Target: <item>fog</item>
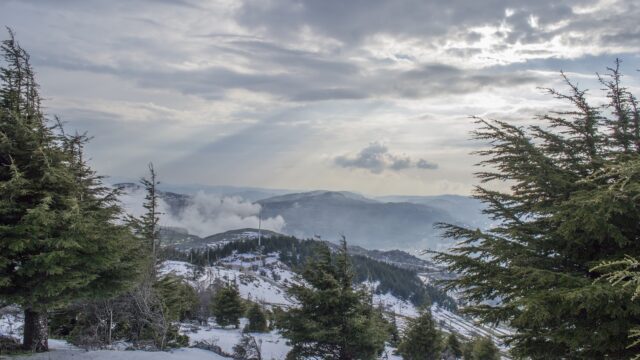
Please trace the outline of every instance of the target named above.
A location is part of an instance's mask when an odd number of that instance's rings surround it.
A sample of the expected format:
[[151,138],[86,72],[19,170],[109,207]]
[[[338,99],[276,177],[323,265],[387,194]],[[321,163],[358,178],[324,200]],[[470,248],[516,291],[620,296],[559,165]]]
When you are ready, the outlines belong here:
[[[160,225],[164,226],[185,228],[189,233],[202,237],[240,228],[257,228],[259,224],[259,217],[261,206],[237,196],[223,196],[200,191],[188,199],[186,206],[173,207],[163,199],[159,199]],[[145,194],[142,189],[129,190],[120,197],[126,212],[134,216],[141,216],[145,211],[143,206]],[[263,218],[261,224],[262,228],[279,232],[284,228],[285,222],[282,216],[278,215],[274,217]]]

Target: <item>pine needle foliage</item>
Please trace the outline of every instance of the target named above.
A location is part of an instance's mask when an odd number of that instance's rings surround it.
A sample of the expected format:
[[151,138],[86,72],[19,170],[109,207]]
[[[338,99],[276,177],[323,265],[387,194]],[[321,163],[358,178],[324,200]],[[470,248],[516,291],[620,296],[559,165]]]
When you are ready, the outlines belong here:
[[370,295],[363,289],[353,289],[353,280],[346,243],[343,238],[341,251],[333,257],[327,245],[318,245],[315,259],[307,264],[302,276],[308,286],[293,284],[288,293],[299,302],[300,306],[291,309],[283,315],[280,324],[283,336],[288,339],[292,349],[287,358],[304,359],[334,359],[338,360],[376,359],[384,349],[384,344],[389,336],[383,319],[373,306]]
[[123,214],[118,202],[116,192],[104,186],[101,179],[87,164],[83,155],[83,147],[89,139],[85,134],[65,134],[61,121],[49,121],[42,111],[39,91],[27,52],[21,48],[9,29],[9,38],[3,41],[0,50],[4,62],[0,70],[0,301],[20,304],[25,310],[26,321],[24,341],[27,348],[40,351],[47,350],[46,327],[47,311],[66,305],[73,300],[87,298],[102,298],[112,296],[132,286],[138,275],[136,253],[139,245],[128,226],[124,225]]
[[213,298],[212,307],[212,312],[215,318],[216,323],[221,326],[226,326],[233,325],[237,328],[239,325],[239,320],[244,312],[244,306],[237,287],[234,282],[233,284],[227,284],[217,290]]
[[441,359],[441,353],[443,349],[442,342],[442,335],[440,331],[436,329],[435,322],[429,310],[422,310],[420,314],[417,318],[409,320],[408,325],[401,342],[398,347],[398,352],[402,355],[403,359],[410,360],[437,360]]
[[[450,224],[440,224],[445,236],[458,241],[448,252],[436,253],[436,259],[461,276],[442,282],[447,289],[459,291],[467,306],[462,310],[488,324],[506,323],[516,331],[504,339],[512,348],[513,356],[537,359],[560,358],[586,359],[601,358],[628,358],[634,351],[627,348],[629,331],[640,322],[640,304],[632,301],[633,287],[617,288],[605,282],[593,281],[600,275],[590,270],[604,261],[617,261],[627,255],[637,257],[640,253],[640,129],[636,98],[623,86],[619,63],[599,78],[609,102],[603,106],[591,105],[586,90],[582,90],[562,74],[568,89],[567,94],[551,89],[545,91],[568,104],[569,110],[558,111],[539,117],[536,125],[524,127],[501,121],[477,119],[478,128],[473,134],[474,138],[488,143],[489,147],[477,152],[483,157],[477,175],[482,184],[476,188],[475,196],[487,205],[486,213],[490,215],[496,225],[486,231]],[[510,187],[506,191],[490,186],[486,183]]]

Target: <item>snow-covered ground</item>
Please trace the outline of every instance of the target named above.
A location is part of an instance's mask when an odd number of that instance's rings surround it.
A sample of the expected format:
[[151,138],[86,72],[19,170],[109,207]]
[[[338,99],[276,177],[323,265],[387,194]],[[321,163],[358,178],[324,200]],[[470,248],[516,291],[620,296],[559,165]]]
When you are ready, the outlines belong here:
[[0,336],[7,336],[18,339],[22,338],[23,324],[23,314],[21,309],[16,306],[8,306],[0,309]]
[[193,286],[206,287],[217,281],[228,282],[235,282],[242,297],[271,306],[279,306],[288,307],[293,305],[294,301],[287,296],[286,287],[297,282],[296,276],[286,265],[280,262],[274,254],[265,255],[263,259],[251,254],[238,254],[220,260],[217,266],[204,267],[202,273],[196,273],[196,267],[188,263],[176,261],[166,261],[160,269],[160,274],[173,273],[186,278]]
[[68,344],[66,341],[49,339],[49,343],[50,351],[45,353],[39,353],[11,357],[17,359],[42,360],[63,360],[67,359],[82,360],[106,360],[110,359],[125,360],[198,360],[202,359],[217,360],[228,360],[229,358],[220,356],[209,351],[193,348],[183,348],[165,352],[133,351],[101,350],[87,351]]
[[[295,306],[295,301],[287,296],[286,289],[292,284],[301,283],[299,277],[287,266],[278,260],[278,253],[273,253],[262,256],[250,254],[235,254],[219,260],[216,265],[199,269],[195,266],[185,262],[175,261],[165,261],[161,267],[160,274],[165,275],[171,273],[183,277],[194,287],[206,287],[217,282],[235,282],[243,298],[262,303],[266,306]],[[193,348],[178,349],[170,352],[127,351],[107,350],[85,351],[69,345],[65,341],[51,340],[51,353],[33,355],[28,359],[93,359],[97,360],[108,359],[138,360],[155,359],[164,360],[227,359],[210,351]],[[219,346],[226,353],[232,353],[234,345],[238,343],[242,336],[242,330],[245,319],[239,329],[215,327],[212,320],[207,326],[198,326],[187,324],[181,325],[181,331],[189,336],[191,346],[202,341]],[[476,324],[471,320],[434,305],[431,309],[434,318],[445,331],[455,331],[468,338],[478,335],[491,337],[499,345],[498,336],[508,334],[508,330],[501,328],[489,328]],[[387,311],[395,314],[400,328],[404,327],[408,319],[416,317],[420,312],[412,303],[388,294],[374,294],[373,298],[374,304],[383,306]],[[252,334],[260,344],[264,359],[283,359],[290,348],[277,331],[261,334]],[[19,338],[22,332],[22,319],[19,310],[0,315],[0,335],[7,335]],[[393,349],[387,347],[384,359],[401,359],[393,354]],[[375,289],[377,283],[369,283],[365,286]]]
[[[190,330],[191,326],[182,326],[181,331],[188,335],[190,340],[190,344],[193,345],[202,341],[219,346],[225,353],[233,353],[233,346],[239,342],[242,336],[241,330],[247,323],[246,319],[242,319],[239,329],[208,326],[197,326],[195,333]],[[261,351],[264,359],[284,359],[291,348],[286,344],[286,340],[277,331],[273,331],[269,333],[250,333],[249,335],[253,336],[261,347]]]
[[[238,286],[242,297],[261,302],[267,305],[273,305],[294,306],[294,301],[286,296],[286,287],[291,284],[301,282],[296,274],[278,260],[278,253],[272,253],[260,258],[255,254],[250,253],[244,254],[240,253],[221,259],[216,266],[206,267],[204,273],[195,280],[191,280],[193,284],[198,283],[206,286],[216,279],[220,279],[224,281],[235,281]],[[472,319],[467,318],[435,305],[430,308],[434,318],[445,331],[454,331],[467,338],[478,336],[490,336],[497,345],[502,345],[499,337],[511,333],[508,329],[501,327],[490,327],[478,324]],[[417,317],[420,311],[410,302],[396,297],[389,293],[385,294],[373,294],[373,301],[375,305],[382,305],[387,311],[396,314],[399,326],[403,328],[407,319]],[[194,271],[194,267],[188,263],[173,261],[166,261],[160,273],[173,272],[190,280]],[[367,283],[363,285],[373,289],[377,287],[378,283]]]

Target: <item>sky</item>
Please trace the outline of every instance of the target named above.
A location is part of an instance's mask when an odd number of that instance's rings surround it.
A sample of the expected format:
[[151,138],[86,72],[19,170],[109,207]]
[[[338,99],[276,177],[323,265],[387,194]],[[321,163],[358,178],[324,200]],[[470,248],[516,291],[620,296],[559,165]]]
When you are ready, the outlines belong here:
[[409,194],[416,195],[469,194],[478,182],[473,175],[478,158],[471,153],[486,145],[469,138],[475,126],[470,116],[510,121],[524,126],[537,122],[536,115],[566,106],[540,88],[551,87],[566,91],[559,73],[562,69],[574,82],[589,90],[594,103],[603,99],[595,77],[620,57],[627,86],[637,89],[640,64],[640,2],[631,0],[568,1],[558,0],[449,0],[217,0],[207,1],[185,0],[0,0],[0,24],[13,29],[21,46],[30,52],[49,116],[57,115],[72,129],[95,137],[86,149],[92,165],[101,175],[137,179],[152,161],[162,181],[169,183],[248,186],[305,190],[349,190],[372,195]]

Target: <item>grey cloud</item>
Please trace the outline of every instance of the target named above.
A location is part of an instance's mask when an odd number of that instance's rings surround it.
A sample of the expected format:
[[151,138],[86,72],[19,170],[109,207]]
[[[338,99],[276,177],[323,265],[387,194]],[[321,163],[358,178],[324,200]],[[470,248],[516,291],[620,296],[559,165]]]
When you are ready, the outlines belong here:
[[334,158],[334,164],[340,167],[355,169],[364,169],[369,171],[374,174],[380,174],[386,170],[395,171],[399,171],[413,168],[422,169],[437,169],[437,164],[421,159],[414,161],[410,157],[402,155],[396,155],[390,152],[386,146],[380,143],[375,142],[360,150],[357,154],[353,156],[344,155]]
[[[151,69],[130,63],[124,63],[116,65],[100,65],[66,57],[35,57],[36,65],[55,67],[67,70],[80,70],[113,75],[135,81],[142,87],[175,90],[185,94],[194,95],[207,99],[221,99],[229,89],[242,89],[274,95],[295,102],[306,102],[330,100],[361,99],[378,97],[399,98],[420,98],[454,94],[472,93],[488,87],[492,88],[509,87],[530,84],[534,89],[540,79],[524,71],[511,71],[507,68],[497,67],[480,70],[465,70],[445,64],[427,64],[412,70],[380,70],[372,74],[362,75],[355,66],[344,62],[313,59],[311,55],[302,52],[295,56],[293,52],[285,56],[277,56],[275,60],[263,59],[254,62],[264,62],[252,73],[245,73],[221,66],[214,66],[195,70]],[[274,74],[259,72],[260,68],[277,67],[288,69],[296,67],[296,71]],[[267,45],[273,51],[287,51],[277,49],[271,45]],[[255,47],[257,43],[253,42],[251,46]]]
[[421,169],[437,169],[438,167],[438,165],[434,163],[428,161],[424,159],[420,159],[416,164],[416,168],[417,167]]
[[[531,27],[528,21],[530,15],[537,15],[541,25],[558,22],[559,20],[577,17],[572,11],[571,5],[585,5],[585,1],[575,0],[556,1],[552,0],[530,1],[526,0],[450,1],[445,4],[437,0],[406,0],[396,1],[374,0],[358,0],[352,1],[330,0],[321,1],[307,0],[296,0],[267,2],[255,0],[245,2],[238,14],[238,18],[244,25],[264,28],[272,35],[282,37],[295,37],[306,25],[320,33],[346,43],[356,43],[376,33],[416,36],[427,39],[437,37],[447,33],[455,25],[469,27],[488,25],[497,25],[504,22],[514,29],[511,41],[524,41],[542,31]],[[504,11],[508,8],[514,11],[513,15],[507,18]]]

